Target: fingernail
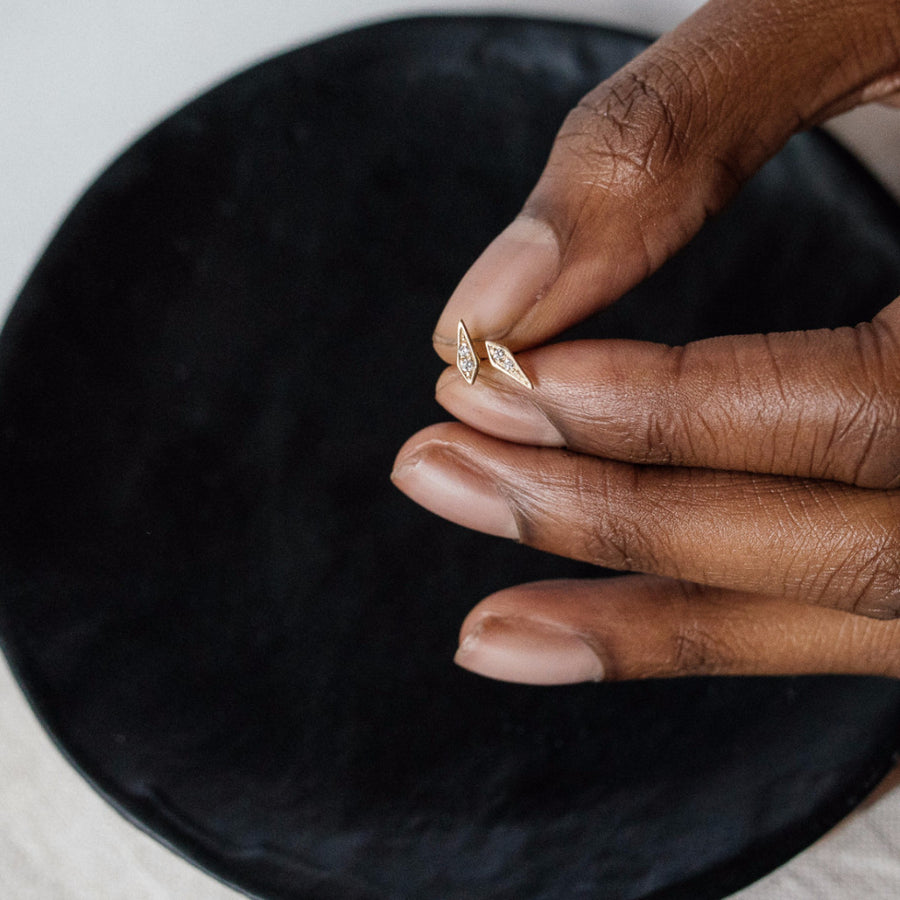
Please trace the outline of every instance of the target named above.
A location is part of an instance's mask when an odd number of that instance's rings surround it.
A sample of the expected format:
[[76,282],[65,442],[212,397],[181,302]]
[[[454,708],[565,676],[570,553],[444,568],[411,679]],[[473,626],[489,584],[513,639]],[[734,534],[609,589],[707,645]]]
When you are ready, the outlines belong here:
[[518,539],[519,535],[515,518],[508,502],[501,496],[488,478],[473,467],[462,463],[456,454],[439,444],[425,444],[411,457],[399,461],[390,477],[397,487],[413,500],[432,512],[460,525],[497,536]]
[[566,442],[561,434],[531,397],[499,387],[488,377],[482,378],[473,385],[467,385],[453,369],[447,369],[439,379],[436,388],[436,400],[452,415],[479,430],[507,440],[546,446],[564,446]]
[[454,661],[460,666],[475,673],[498,680],[535,685],[558,685],[603,680],[604,667],[599,657],[581,635],[554,625],[523,618],[488,616],[461,642]]
[[501,340],[512,327],[535,303],[557,276],[560,263],[559,246],[554,232],[545,224],[534,218],[520,216],[495,238],[467,272],[449,300],[436,326],[434,338],[438,343],[455,344],[458,319],[465,321],[470,333],[479,340]]

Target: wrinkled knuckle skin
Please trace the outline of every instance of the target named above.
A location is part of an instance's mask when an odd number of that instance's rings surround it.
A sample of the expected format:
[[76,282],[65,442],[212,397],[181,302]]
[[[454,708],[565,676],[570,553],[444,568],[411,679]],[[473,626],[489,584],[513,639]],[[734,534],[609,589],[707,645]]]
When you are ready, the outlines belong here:
[[838,478],[865,488],[896,489],[900,484],[900,412],[896,399],[879,390],[874,396],[869,397],[852,409],[843,411],[841,417],[846,424],[826,447],[833,460],[832,466]]
[[632,497],[638,489],[636,473],[629,467],[614,467],[599,470],[589,463],[578,466],[572,481],[572,509],[577,510],[576,517],[570,524],[571,555],[578,559],[619,571],[655,571],[656,562],[654,549],[659,536],[654,530],[654,522],[627,513],[622,499]]
[[667,403],[663,404],[651,404],[646,413],[646,418],[631,439],[636,448],[634,461],[645,461],[660,465],[673,465],[681,461],[675,458],[672,448],[674,442],[672,435],[678,435],[685,441],[689,440],[689,432],[680,414],[680,409],[676,404]]
[[682,675],[712,675],[724,673],[729,669],[722,648],[709,635],[692,623],[688,622],[682,625],[672,636],[672,671]]
[[858,614],[879,619],[900,619],[900,519],[886,529],[883,537],[873,542],[873,546],[865,555],[865,559],[861,567],[858,590],[853,593],[851,611]]
[[844,386],[845,400],[839,413],[840,427],[835,428],[827,447],[837,477],[865,488],[897,489],[900,485],[900,362],[898,358],[900,346],[892,329],[877,318],[871,323],[863,323],[850,331],[856,344],[859,373],[857,384],[849,380]]
[[579,553],[581,559],[619,571],[638,571],[646,568],[646,553],[644,547],[644,542],[629,524],[610,521],[603,521],[585,531]]
[[685,154],[685,134],[680,123],[691,118],[690,92],[676,87],[670,82],[668,87],[661,86],[657,78],[651,79],[639,71],[627,69],[588,94],[568,116],[558,136],[557,145],[565,152],[567,165],[578,164],[567,174],[586,187],[598,187],[617,195],[632,196],[647,186],[659,183],[683,162]]
[[734,75],[728,62],[729,52],[716,45],[680,48],[663,41],[586,95],[567,118],[557,138],[558,159],[573,169],[567,177],[629,199],[680,174],[688,164],[700,164],[711,202],[720,204],[731,196],[744,180],[740,156],[732,149],[735,125],[727,109],[732,105]]

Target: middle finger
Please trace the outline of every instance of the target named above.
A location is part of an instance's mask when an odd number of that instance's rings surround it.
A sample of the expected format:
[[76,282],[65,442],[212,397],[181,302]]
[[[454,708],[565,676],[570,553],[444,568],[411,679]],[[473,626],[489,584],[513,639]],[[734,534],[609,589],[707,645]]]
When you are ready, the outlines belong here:
[[536,548],[618,570],[647,572],[714,586],[772,594],[885,618],[896,616],[900,602],[900,497],[897,492],[868,490],[828,481],[691,468],[634,465],[556,449],[514,444],[493,438],[456,422],[427,427],[401,448],[392,477],[399,488],[425,508],[467,527],[517,539]]

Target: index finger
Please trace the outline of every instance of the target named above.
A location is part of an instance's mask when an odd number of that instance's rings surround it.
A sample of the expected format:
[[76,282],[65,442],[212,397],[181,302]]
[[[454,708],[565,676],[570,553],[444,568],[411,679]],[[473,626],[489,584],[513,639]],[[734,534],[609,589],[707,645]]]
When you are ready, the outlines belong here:
[[900,299],[871,321],[853,328],[719,337],[676,347],[646,342],[616,340],[561,342],[520,354],[520,361],[535,382],[534,390],[524,390],[512,380],[487,371],[472,385],[465,384],[451,368],[438,381],[436,398],[450,413],[472,427],[507,440],[569,449],[633,463],[675,465],[829,479],[871,488],[894,489],[900,482]]

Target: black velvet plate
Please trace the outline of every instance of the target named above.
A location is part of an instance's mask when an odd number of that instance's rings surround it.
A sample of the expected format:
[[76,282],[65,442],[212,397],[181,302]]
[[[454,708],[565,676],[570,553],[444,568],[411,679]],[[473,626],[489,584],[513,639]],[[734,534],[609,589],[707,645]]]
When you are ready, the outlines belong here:
[[[125,814],[219,877],[266,898],[482,900],[720,898],[788,858],[846,813],[886,770],[897,744],[900,686],[863,679],[730,679],[533,689],[483,681],[451,665],[460,618],[486,593],[521,580],[586,573],[587,568],[449,525],[409,503],[387,481],[393,455],[407,435],[441,416],[431,396],[441,366],[430,350],[430,331],[450,290],[479,250],[514,214],[541,167],[557,125],[580,95],[643,48],[643,40],[590,26],[492,18],[406,20],[345,34],[267,61],[202,96],[149,133],[104,173],[66,220],[21,294],[0,342],[0,630],[11,663],[44,723],[76,765]],[[711,334],[855,323],[888,302],[900,286],[900,223],[896,209],[853,161],[821,134],[798,137],[682,255],[580,333],[679,341]]]

